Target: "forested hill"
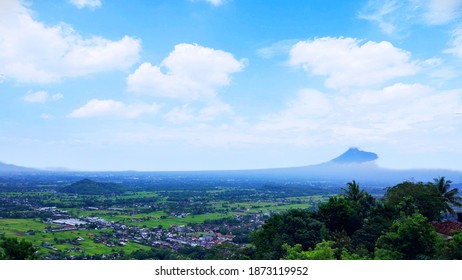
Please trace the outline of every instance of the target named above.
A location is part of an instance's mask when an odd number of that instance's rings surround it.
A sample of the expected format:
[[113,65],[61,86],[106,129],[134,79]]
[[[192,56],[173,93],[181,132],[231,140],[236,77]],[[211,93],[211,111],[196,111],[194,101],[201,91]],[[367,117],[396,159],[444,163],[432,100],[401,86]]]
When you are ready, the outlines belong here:
[[98,182],[88,179],[84,179],[64,187],[59,191],[66,193],[71,193],[87,195],[95,195],[116,194],[120,194],[126,191],[127,189],[126,187],[120,184],[112,183],[108,183]]

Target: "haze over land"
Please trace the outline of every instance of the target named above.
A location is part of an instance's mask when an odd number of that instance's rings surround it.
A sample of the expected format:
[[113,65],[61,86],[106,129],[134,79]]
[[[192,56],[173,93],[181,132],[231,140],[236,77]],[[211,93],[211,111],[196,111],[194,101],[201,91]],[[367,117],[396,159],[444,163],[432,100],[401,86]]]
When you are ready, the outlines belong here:
[[3,162],[41,169],[58,165],[73,170],[133,170],[148,171],[171,170],[240,170],[314,165],[336,157],[353,145],[378,154],[377,166],[395,169],[439,169],[462,170],[462,53],[462,0],[394,1],[288,1],[206,0],[115,1],[85,0],[32,1],[6,0],[0,2],[0,157]]
[[40,179],[41,176],[55,178],[54,181],[60,181],[64,178],[71,181],[90,176],[94,178],[102,178],[135,184],[139,183],[140,179],[149,184],[177,184],[181,185],[198,184],[207,182],[207,184],[240,186],[273,184],[307,186],[339,187],[351,180],[357,180],[366,183],[366,187],[379,188],[393,185],[403,181],[429,181],[441,177],[447,177],[457,184],[462,184],[462,171],[439,169],[389,169],[381,167],[376,163],[379,156],[372,152],[363,151],[357,148],[351,148],[334,159],[319,164],[294,167],[264,169],[199,171],[173,171],[169,172],[152,170],[144,172],[134,171],[109,171],[91,172],[83,170],[73,171],[63,168],[56,170],[43,170],[2,163],[0,161],[0,174],[8,177],[22,175],[28,180],[31,175]]

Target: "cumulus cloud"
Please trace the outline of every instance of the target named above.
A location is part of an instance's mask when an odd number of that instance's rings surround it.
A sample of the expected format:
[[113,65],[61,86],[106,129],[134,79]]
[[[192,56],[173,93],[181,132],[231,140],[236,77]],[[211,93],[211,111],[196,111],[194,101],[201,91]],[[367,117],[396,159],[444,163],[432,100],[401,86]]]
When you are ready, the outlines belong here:
[[80,9],[87,8],[93,9],[101,7],[102,3],[101,4],[101,0],[69,0],[70,3]]
[[289,64],[296,67],[300,67],[314,75],[323,76],[327,77],[325,84],[330,88],[340,89],[351,87],[361,87],[379,85],[384,82],[395,78],[409,76],[415,74],[419,69],[416,63],[411,61],[409,53],[401,49],[394,47],[391,43],[386,41],[378,42],[369,41],[364,43],[354,38],[337,38],[325,37],[318,39],[298,42],[290,51],[290,59]]
[[438,130],[455,130],[462,122],[454,116],[462,109],[462,90],[440,91],[426,85],[397,83],[379,90],[364,90],[342,95],[333,95],[324,93],[311,89],[302,90],[295,98],[287,103],[285,109],[277,114],[267,116],[256,126],[256,130],[265,133],[274,133],[276,138],[281,138],[277,135],[284,135],[286,140],[298,145],[315,144],[319,144],[325,141],[332,142],[339,141],[349,145],[373,141],[398,141],[399,133],[409,133],[415,137],[420,133],[433,133]]
[[55,94],[51,95],[47,92],[45,91],[39,91],[35,92],[30,92],[23,96],[23,100],[26,102],[31,103],[45,103],[49,101],[57,101],[63,98],[64,96],[60,93]]
[[84,38],[73,29],[63,23],[58,25],[49,26],[34,19],[31,11],[24,7],[19,0],[7,0],[2,2],[0,9],[0,72],[6,79],[11,78],[24,83],[48,83],[60,81],[63,77],[76,77],[104,71],[127,69],[139,60],[140,41],[136,39],[126,36],[117,41],[110,40],[96,36],[88,38]]
[[245,60],[238,61],[230,53],[220,50],[209,48],[194,44],[180,44],[175,46],[174,50],[162,62],[159,66],[153,65],[150,63],[144,63],[132,74],[128,76],[127,81],[128,90],[132,92],[150,94],[155,96],[186,100],[190,100],[213,99],[216,95],[218,88],[230,85],[231,74],[241,71],[245,66]]
[[96,99],[92,99],[86,104],[70,113],[67,117],[74,118],[125,118],[132,119],[137,118],[144,114],[157,114],[160,106],[156,104],[134,103],[136,104],[126,104],[122,102],[109,99],[105,100]]

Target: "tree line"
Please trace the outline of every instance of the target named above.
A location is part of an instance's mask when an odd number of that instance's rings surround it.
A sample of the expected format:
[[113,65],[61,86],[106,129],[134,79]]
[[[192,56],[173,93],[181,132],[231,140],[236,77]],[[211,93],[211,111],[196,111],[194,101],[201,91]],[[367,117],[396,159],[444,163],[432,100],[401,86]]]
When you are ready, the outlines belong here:
[[348,183],[342,194],[330,197],[327,202],[320,204],[316,211],[300,210],[292,210],[272,216],[262,227],[252,235],[255,259],[394,259],[462,259],[462,232],[455,232],[449,240],[437,234],[432,224],[442,220],[445,214],[455,215],[454,206],[462,206],[457,188],[451,188],[451,181],[442,177],[427,183],[406,181],[388,189],[382,199],[377,199],[362,189],[356,181]]

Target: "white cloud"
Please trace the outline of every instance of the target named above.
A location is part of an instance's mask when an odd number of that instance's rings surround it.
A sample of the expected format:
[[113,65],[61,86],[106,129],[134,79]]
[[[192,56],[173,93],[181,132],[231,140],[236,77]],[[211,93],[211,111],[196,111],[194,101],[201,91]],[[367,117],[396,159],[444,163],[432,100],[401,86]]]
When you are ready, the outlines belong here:
[[24,101],[30,103],[45,103],[49,101],[57,101],[63,98],[64,96],[60,93],[55,94],[51,95],[47,92],[45,91],[39,91],[35,92],[30,92],[26,94],[23,98]]
[[419,69],[416,63],[411,61],[409,53],[401,49],[394,47],[390,42],[384,41],[378,43],[371,41],[363,43],[353,38],[336,38],[326,37],[313,40],[299,42],[290,50],[290,65],[300,67],[314,75],[326,76],[326,87],[338,89],[352,87],[359,87],[379,85],[384,82],[394,78],[403,77],[415,74]]
[[219,6],[226,3],[228,1],[226,0],[189,0],[192,2],[199,2],[201,1],[206,2],[214,6]]
[[360,13],[359,11],[358,18],[365,19],[374,22],[378,23],[379,27],[385,34],[392,35],[396,33],[398,28],[397,24],[399,22],[396,18],[395,11],[399,10],[401,2],[399,2],[392,0],[380,1],[374,0],[370,0]]
[[449,53],[454,55],[460,58],[462,58],[462,28],[460,28],[453,31],[453,36],[451,42],[451,48],[448,49],[443,52],[448,53]]
[[87,8],[93,9],[101,7],[102,3],[101,4],[101,0],[69,0],[70,3],[80,9]]
[[297,43],[297,40],[284,40],[273,43],[269,46],[258,49],[257,52],[258,55],[264,58],[271,58],[280,55],[285,55],[290,51],[293,46],[293,45]]
[[178,44],[175,48],[162,62],[158,67],[149,63],[144,63],[132,74],[128,76],[127,81],[128,90],[132,92],[145,93],[161,97],[166,97],[185,100],[199,100],[203,99],[208,100],[214,99],[219,88],[229,85],[231,78],[231,74],[241,71],[245,65],[245,60],[238,61],[230,53],[193,44]]
[[225,0],[204,0],[207,2],[215,6],[217,6],[221,5],[225,3]]
[[431,26],[448,24],[456,21],[462,15],[462,0],[405,0],[401,1],[395,0],[369,0],[365,6],[358,14],[359,18],[368,20],[377,23],[382,32],[389,35],[401,35],[406,32],[410,26],[417,24],[431,25]]
[[211,121],[222,115],[226,115],[233,114],[233,110],[231,106],[227,104],[223,103],[219,101],[217,101],[213,103],[208,105],[200,110],[197,119],[200,121]]
[[230,105],[224,103],[217,101],[204,107],[199,109],[193,107],[189,104],[185,104],[181,106],[174,108],[167,113],[162,117],[169,122],[178,124],[180,123],[193,122],[208,122],[216,120],[219,117],[225,115],[229,115],[233,113],[233,111]]
[[262,117],[255,123],[240,121],[230,122],[226,124],[212,125],[206,123],[194,124],[198,118],[198,110],[189,105],[180,106],[168,112],[163,118],[175,124],[189,124],[184,126],[161,126],[123,131],[124,141],[157,142],[171,143],[177,141],[194,145],[208,147],[261,147],[271,145],[278,145],[307,148],[333,146],[373,145],[379,143],[390,145],[411,145],[417,143],[437,144],[452,131],[457,131],[462,124],[462,118],[455,114],[462,111],[462,91],[439,91],[434,88],[420,84],[406,84],[399,83],[377,90],[361,90],[344,94],[333,95],[313,89],[304,89],[286,103],[280,112]]
[[54,118],[51,114],[43,113],[42,113],[40,117],[41,119],[46,120],[50,120]]
[[39,92],[30,93],[26,94],[23,98],[24,101],[30,103],[45,103],[49,98],[49,96],[47,92],[43,91],[37,91]]
[[65,97],[60,93],[58,93],[51,96],[51,98],[52,101],[57,101]]
[[76,77],[104,71],[127,69],[139,60],[140,41],[136,39],[126,36],[120,40],[114,41],[99,37],[84,38],[73,29],[63,23],[55,26],[48,26],[34,19],[31,12],[17,0],[2,1],[0,12],[0,71],[7,79],[11,78],[24,83],[47,83],[60,81],[63,77]]
[[424,6],[424,12],[423,12],[425,23],[432,25],[441,25],[449,23],[461,16],[462,0],[417,0],[416,2]]
[[289,132],[289,131],[296,132],[315,129],[319,128],[322,122],[333,110],[331,102],[327,96],[319,91],[314,89],[305,89],[300,91],[294,99],[289,101],[286,105],[287,108],[282,112],[264,117],[262,122],[257,126],[259,130],[277,130]]
[[[288,100],[279,112],[260,117],[255,123],[236,118],[228,105],[224,104],[202,108],[193,103],[172,108],[162,115],[163,120],[181,126],[157,125],[145,130],[134,128],[129,131],[122,131],[123,140],[116,136],[121,141],[131,141],[167,143],[175,142],[208,147],[261,147],[269,145],[278,145],[309,148],[337,145],[348,146],[384,144],[397,146],[404,145],[412,147],[413,142],[427,145],[447,143],[441,140],[449,135],[453,140],[461,138],[455,133],[462,124],[462,118],[456,114],[462,112],[462,90],[442,91],[420,83],[412,84],[398,83],[378,89],[356,89],[335,94],[322,92],[315,89],[302,89],[292,98]],[[233,116],[232,120],[225,123],[210,123],[206,121],[206,111],[213,115],[214,109],[219,112],[219,116]],[[218,117],[212,115],[211,120]]]
[[419,135],[426,137],[437,131],[449,131],[457,129],[462,123],[455,115],[462,110],[462,90],[440,91],[421,84],[406,84],[398,83],[379,90],[364,90],[342,95],[330,95],[311,89],[301,91],[294,99],[287,103],[286,108],[280,113],[262,118],[261,122],[256,126],[256,130],[268,134],[274,134],[275,139],[283,139],[294,144],[303,145],[321,144],[325,142],[347,145],[355,145],[377,141],[385,142],[404,141],[401,137],[405,135],[415,137]]
[[130,119],[137,118],[144,114],[157,114],[159,110],[159,105],[155,104],[147,104],[143,103],[127,104],[118,101],[107,99],[109,100],[105,100],[93,99],[86,104],[70,113],[67,117],[74,118],[126,118]]
[[180,107],[176,107],[171,110],[162,117],[167,121],[171,123],[182,123],[189,122],[193,121],[195,117],[194,114],[193,110],[191,108],[190,109],[188,104],[186,104]]

